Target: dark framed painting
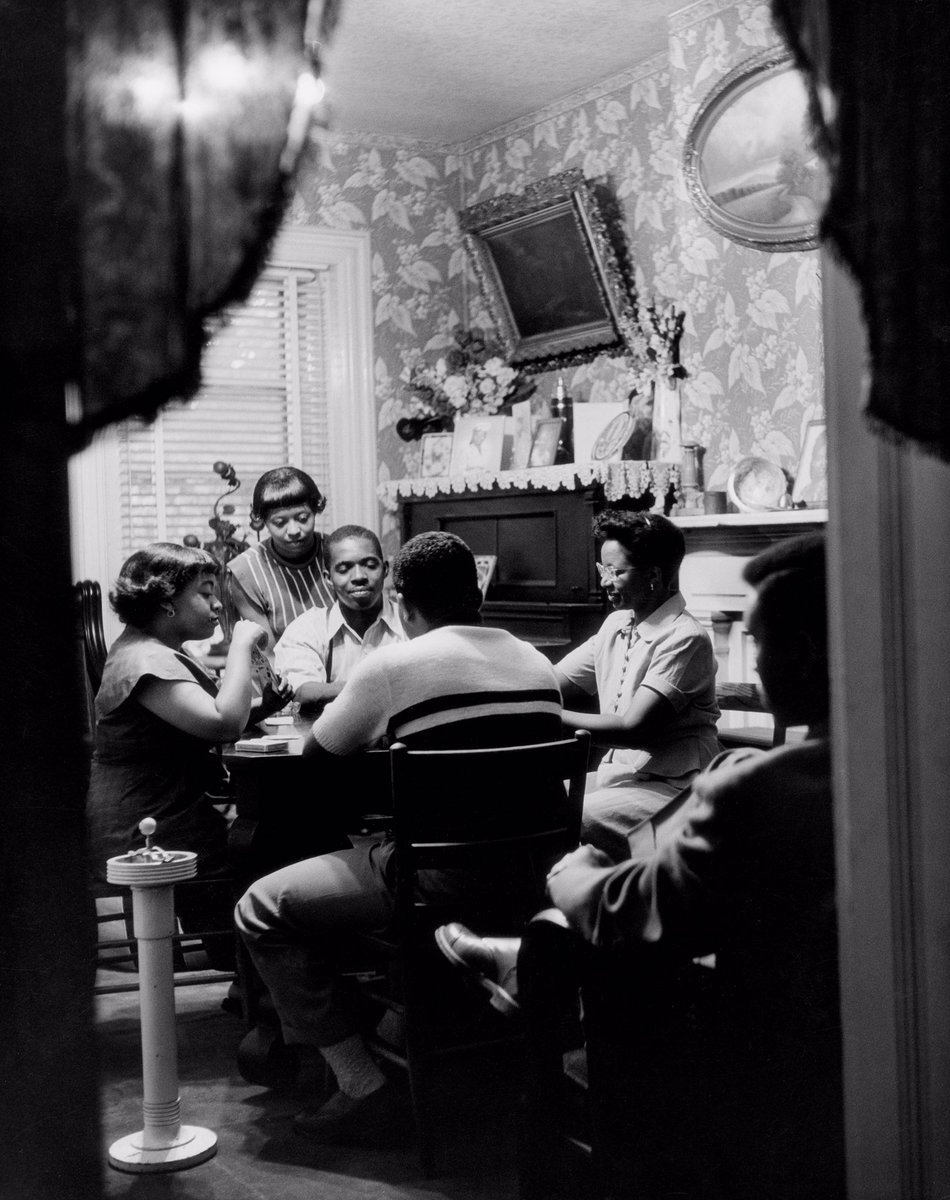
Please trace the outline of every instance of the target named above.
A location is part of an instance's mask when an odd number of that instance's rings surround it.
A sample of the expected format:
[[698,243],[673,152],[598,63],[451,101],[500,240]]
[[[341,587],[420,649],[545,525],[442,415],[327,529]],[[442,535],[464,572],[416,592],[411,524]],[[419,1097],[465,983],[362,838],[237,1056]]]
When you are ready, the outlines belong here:
[[811,140],[806,86],[786,49],[770,49],[750,57],[725,76],[704,99],[686,134],[684,157],[685,179],[694,204],[710,225],[734,241],[747,246],[768,251],[800,250],[818,246],[818,226],[829,192],[829,175]]
[[463,210],[459,217],[468,248],[511,364],[532,372],[589,360],[604,351],[622,353],[627,349],[620,318],[633,312],[597,194],[579,170],[571,170],[529,185],[522,194],[500,196]]

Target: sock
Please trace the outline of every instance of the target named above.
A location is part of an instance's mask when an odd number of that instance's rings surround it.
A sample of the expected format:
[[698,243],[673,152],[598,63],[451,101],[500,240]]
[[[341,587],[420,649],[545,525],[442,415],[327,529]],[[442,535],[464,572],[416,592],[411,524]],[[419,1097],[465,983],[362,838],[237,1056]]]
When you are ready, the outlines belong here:
[[334,1073],[341,1092],[353,1098],[361,1098],[379,1089],[385,1081],[385,1077],[369,1053],[360,1035],[356,1034],[334,1044],[320,1047],[320,1051]]

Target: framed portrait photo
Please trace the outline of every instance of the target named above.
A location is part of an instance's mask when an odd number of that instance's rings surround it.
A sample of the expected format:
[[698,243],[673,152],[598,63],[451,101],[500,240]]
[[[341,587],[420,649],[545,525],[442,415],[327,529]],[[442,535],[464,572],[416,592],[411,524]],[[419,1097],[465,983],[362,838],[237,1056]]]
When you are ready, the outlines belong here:
[[562,418],[550,418],[538,421],[533,439],[528,463],[528,467],[541,467],[553,465],[555,461],[563,420]]
[[811,421],[806,427],[801,454],[791,495],[792,506],[827,507],[828,499],[827,470],[827,446],[826,425],[825,421]]
[[505,416],[464,416],[456,420],[453,441],[450,473],[454,475],[476,470],[496,471],[500,469],[504,439]]
[[450,471],[454,434],[450,432],[424,434],[422,440],[421,478],[431,478],[447,476]]
[[497,555],[474,555],[478,579],[478,584],[484,600],[488,589],[495,571],[497,560]]

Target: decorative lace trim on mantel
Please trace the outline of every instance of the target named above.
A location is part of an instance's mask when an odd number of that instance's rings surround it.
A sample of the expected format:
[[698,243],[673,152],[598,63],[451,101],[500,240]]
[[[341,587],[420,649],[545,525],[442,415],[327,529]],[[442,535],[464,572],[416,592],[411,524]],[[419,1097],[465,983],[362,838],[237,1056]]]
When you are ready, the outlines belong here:
[[405,478],[380,484],[377,489],[379,497],[387,511],[396,512],[400,497],[433,497],[485,490],[503,489],[576,490],[599,482],[603,487],[606,500],[611,501],[652,493],[659,509],[670,490],[677,490],[680,482],[679,464],[655,461],[624,461],[608,463],[583,463],[505,471],[472,470],[459,474],[434,478]]

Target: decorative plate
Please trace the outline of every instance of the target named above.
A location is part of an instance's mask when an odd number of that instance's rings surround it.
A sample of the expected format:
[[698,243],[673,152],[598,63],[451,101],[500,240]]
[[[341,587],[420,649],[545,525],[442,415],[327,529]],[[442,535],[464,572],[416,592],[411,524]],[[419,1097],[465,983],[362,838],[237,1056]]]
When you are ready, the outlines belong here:
[[597,438],[590,453],[593,461],[608,461],[619,458],[624,445],[632,433],[635,417],[628,411],[619,414],[610,421]]
[[727,483],[727,495],[740,512],[751,512],[772,511],[780,508],[787,493],[787,479],[782,469],[771,461],[760,457],[749,456],[740,460],[731,473]]

